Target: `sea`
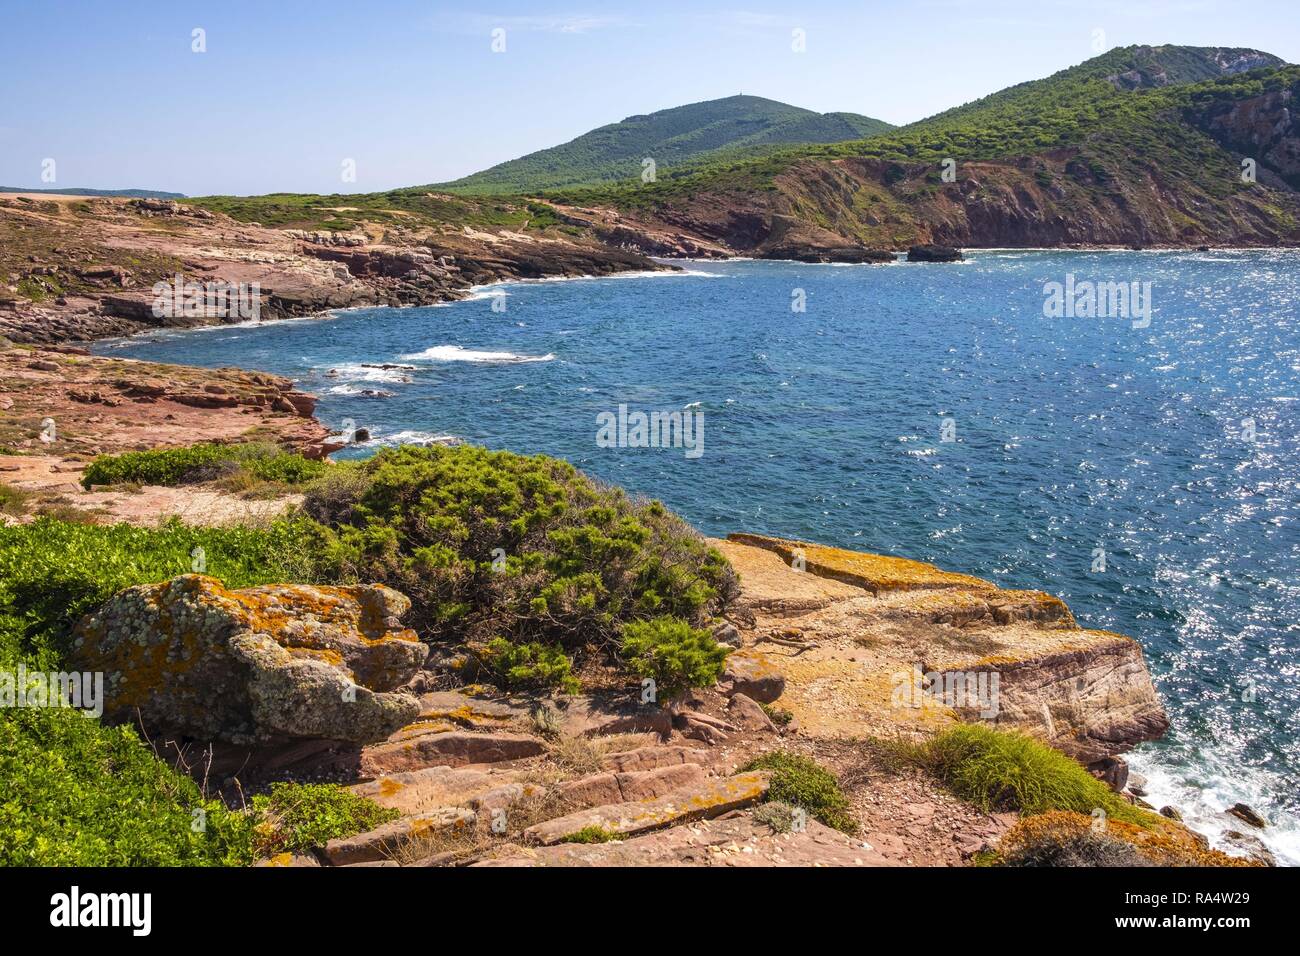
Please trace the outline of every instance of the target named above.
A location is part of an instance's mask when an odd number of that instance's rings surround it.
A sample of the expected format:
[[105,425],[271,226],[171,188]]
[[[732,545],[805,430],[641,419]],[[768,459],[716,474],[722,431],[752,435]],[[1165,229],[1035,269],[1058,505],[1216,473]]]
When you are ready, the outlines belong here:
[[366,455],[385,445],[458,441],[566,458],[593,476],[662,501],[711,536],[746,530],[928,561],[1009,587],[1047,590],[1065,599],[1083,626],[1123,632],[1140,641],[1171,720],[1169,735],[1128,755],[1155,806],[1178,806],[1189,824],[1219,842],[1224,831],[1251,829],[1221,812],[1238,801],[1249,804],[1271,824],[1257,833],[1282,864],[1300,864],[1300,265],[1300,250],[1168,251],[976,250],[952,264],[823,265],[747,260],[674,262],[678,271],[506,283],[477,289],[465,300],[430,307],[351,309],[315,318],[163,331],[95,344],[99,354],[198,365],[255,368],[291,377],[320,397],[317,416],[340,431],[367,430],[340,457]]

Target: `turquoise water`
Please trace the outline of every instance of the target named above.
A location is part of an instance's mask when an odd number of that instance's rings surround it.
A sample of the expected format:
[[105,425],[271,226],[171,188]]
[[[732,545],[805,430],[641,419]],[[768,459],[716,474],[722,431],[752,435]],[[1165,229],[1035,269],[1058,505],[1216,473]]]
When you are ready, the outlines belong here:
[[[1142,642],[1174,725],[1167,740],[1141,748],[1132,761],[1150,780],[1151,802],[1177,804],[1207,833],[1225,829],[1217,810],[1243,799],[1277,822],[1265,835],[1273,850],[1300,863],[1300,672],[1300,253],[987,252],[959,265],[824,266],[750,261],[690,264],[686,274],[507,284],[445,307],[350,311],[325,319],[166,333],[98,345],[99,352],[180,363],[253,367],[292,376],[323,397],[317,414],[334,426],[351,419],[377,436],[358,455],[383,442],[453,437],[490,446],[562,456],[603,479],[661,499],[709,534],[751,530],[927,560],[1009,586],[1047,589],[1064,597],[1084,625],[1129,633]],[[703,415],[703,454],[690,458],[682,448],[598,448],[597,415],[622,405],[632,411],[687,410]],[[1151,319],[1045,317],[1044,283],[1088,280],[1151,283]],[[807,311],[791,311],[801,289]]]

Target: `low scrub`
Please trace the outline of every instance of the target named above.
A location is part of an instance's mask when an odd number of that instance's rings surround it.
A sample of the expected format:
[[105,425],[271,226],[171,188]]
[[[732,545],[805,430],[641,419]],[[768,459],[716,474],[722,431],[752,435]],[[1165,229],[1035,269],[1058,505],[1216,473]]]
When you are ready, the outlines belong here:
[[332,475],[307,489],[304,512],[332,530],[322,556],[335,574],[388,584],[413,598],[412,624],[429,640],[454,639],[481,646],[498,637],[521,647],[536,642],[571,654],[595,648],[615,653],[620,632],[631,621],[673,616],[694,625],[702,624],[735,596],[735,577],[726,562],[700,535],[657,502],[634,501],[619,489],[601,486],[562,460],[466,446],[386,449],[337,480]]
[[6,707],[0,710],[0,777],[5,783],[0,805],[0,866],[176,866],[245,864],[251,861],[252,820],[247,814],[228,810],[218,801],[204,799],[193,780],[157,758],[130,727],[110,728],[73,710]]
[[367,831],[398,818],[399,811],[382,807],[335,784],[303,784],[280,782],[272,785],[270,793],[253,798],[251,811],[257,822],[253,829],[252,852],[260,859],[284,852],[301,851],[323,846],[329,841]]
[[479,655],[479,659],[496,684],[508,690],[535,688],[556,688],[567,693],[576,693],[580,688],[580,683],[572,673],[572,661],[560,648],[536,642],[513,644],[503,638],[494,638]]
[[[219,801],[206,799],[192,779],[158,758],[131,727],[106,727],[99,721],[68,709],[0,707],[0,779],[6,782],[0,801],[0,865],[156,866],[239,864],[252,861],[252,815],[227,810]],[[60,671],[70,628],[81,616],[124,587],[163,580],[191,570],[198,554],[208,569],[234,587],[308,578],[309,568],[303,564],[305,524],[281,523],[266,531],[193,528],[174,522],[157,529],[86,525],[41,518],[29,525],[0,527],[0,670]]]
[[670,702],[680,697],[692,688],[713,685],[720,679],[730,647],[721,644],[706,630],[691,627],[687,621],[673,617],[660,617],[649,620],[628,622],[622,629],[621,655],[626,666],[640,676],[654,680],[657,700]]
[[290,486],[298,486],[321,476],[329,466],[325,462],[309,460],[270,443],[251,442],[236,444],[198,444],[184,447],[155,449],[98,457],[87,467],[82,480],[83,486],[129,484],[173,486],[218,480],[264,482]]
[[1088,815],[1099,809],[1115,820],[1148,826],[1159,818],[1126,802],[1073,759],[1021,733],[998,731],[982,725],[962,724],[941,733],[915,748],[912,759],[935,775],[959,796],[986,811],[1017,811],[1028,816],[1061,809]]
[[849,813],[849,803],[835,776],[810,758],[783,751],[774,751],[755,759],[741,769],[745,771],[766,770],[772,774],[766,798],[768,802],[801,808],[824,825],[848,834],[856,833],[857,825]]
[[1025,818],[1003,836],[994,852],[982,862],[986,865],[1025,867],[1054,866],[1197,866],[1254,866],[1258,863],[1204,847],[1193,834],[1177,824],[1157,818],[1149,828],[1107,818],[1097,818],[1070,811],[1052,811]]

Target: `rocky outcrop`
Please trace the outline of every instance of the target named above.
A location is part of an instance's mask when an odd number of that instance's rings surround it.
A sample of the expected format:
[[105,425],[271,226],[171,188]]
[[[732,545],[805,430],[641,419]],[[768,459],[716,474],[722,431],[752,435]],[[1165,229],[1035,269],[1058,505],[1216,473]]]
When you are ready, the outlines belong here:
[[[0,197],[0,338],[23,344],[56,344],[145,332],[162,327],[185,327],[304,316],[347,307],[428,305],[465,297],[472,286],[509,279],[593,275],[669,268],[648,258],[631,243],[612,243],[579,229],[475,229],[465,224],[472,218],[472,200],[449,200],[449,207],[470,216],[464,220],[434,204],[424,213],[404,214],[397,224],[385,211],[374,222],[353,220],[349,231],[269,227],[237,220],[194,203],[149,199],[129,200],[48,195]],[[221,300],[185,301],[184,307],[158,308],[157,283],[174,286],[179,279],[180,288],[218,284],[243,290],[238,310]],[[510,202],[493,200],[493,216]]]
[[990,582],[911,561],[750,534],[737,534],[714,543],[738,570],[742,588],[741,605],[732,617],[750,616],[744,648],[728,658],[728,684],[759,700],[770,699],[756,681],[782,677],[781,706],[792,711],[803,731],[815,735],[929,733],[954,720],[983,721],[1032,734],[1088,765],[1162,735],[1169,725],[1136,641],[1121,635],[1080,628],[1062,601],[1040,592],[1002,590]]
[[148,729],[198,740],[243,744],[297,738],[323,738],[358,743],[382,739],[419,714],[415,697],[394,691],[410,679],[426,658],[428,648],[398,622],[411,603],[403,596],[383,586],[327,587],[280,585],[228,590],[216,578],[186,574],[163,583],[129,588],[80,621],[74,632],[72,659],[78,669],[105,673],[105,718],[114,721],[137,719]]
[[[0,348],[0,449],[77,457],[207,441],[248,441],[252,432],[260,440],[277,443],[311,458],[320,457],[340,445],[329,440],[329,430],[313,417],[316,396],[298,391],[289,378],[236,369],[205,369],[91,356],[77,348]],[[52,440],[41,439],[47,418],[55,422]]]
[[960,261],[964,259],[961,250],[949,246],[931,245],[917,245],[909,248],[906,259],[910,262],[949,262]]
[[524,831],[525,842],[547,844],[569,842],[568,838],[585,830],[596,830],[609,837],[630,836],[699,819],[706,819],[736,809],[752,805],[763,798],[769,788],[770,774],[757,771],[685,785],[655,799],[632,802],[619,802],[581,811],[538,824]]

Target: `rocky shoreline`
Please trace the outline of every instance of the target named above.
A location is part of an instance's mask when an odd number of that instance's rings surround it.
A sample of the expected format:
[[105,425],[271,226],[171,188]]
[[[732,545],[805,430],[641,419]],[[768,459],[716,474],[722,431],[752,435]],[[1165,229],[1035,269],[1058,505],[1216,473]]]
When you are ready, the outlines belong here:
[[[743,229],[736,224],[745,217],[732,209],[718,220],[623,214],[611,209],[581,209],[554,204],[544,205],[565,231],[528,232],[426,224],[401,228],[368,225],[351,233],[267,227],[173,200],[88,198],[45,194],[0,196],[0,339],[22,344],[58,345],[146,333],[152,330],[313,316],[347,308],[421,306],[463,299],[479,286],[510,280],[593,276],[676,268],[664,260],[748,257],[815,263],[889,264],[904,254],[909,261],[944,263],[961,259],[961,246],[1080,249],[1137,248],[1137,238],[1026,235],[927,233],[920,243],[872,245],[789,216],[764,213]],[[1148,239],[1144,248],[1204,249],[1201,237]],[[1288,242],[1274,236],[1271,245],[1284,248]],[[1232,237],[1245,243],[1253,234]]]
[[[1028,733],[1079,761],[1124,800],[1140,804],[1141,780],[1130,778],[1122,754],[1164,733],[1168,723],[1137,643],[1124,636],[1080,628],[1062,601],[1040,592],[1003,590],[984,580],[912,561],[739,532],[711,543],[739,574],[740,594],[714,632],[734,649],[718,686],[698,690],[672,709],[637,707],[619,693],[509,695],[471,685],[447,688],[442,655],[428,659],[399,620],[411,602],[387,589],[324,589],[292,584],[232,593],[213,580],[191,575],[124,593],[78,626],[75,656],[88,667],[113,674],[117,710],[148,713],[158,740],[210,740],[206,773],[252,785],[280,779],[336,781],[398,813],[397,821],[317,849],[268,861],[274,865],[603,865],[652,861],[681,865],[962,865],[991,847],[1017,824],[1014,814],[977,810],[919,774],[863,761],[862,739],[919,740],[966,721]],[[328,450],[326,430],[313,418],[314,400],[278,377],[232,369],[206,370],[89,356],[76,349],[17,348],[0,351],[0,442],[16,454],[0,457],[0,481],[26,491],[48,493],[89,520],[154,524],[171,515],[199,524],[265,520],[296,501],[243,502],[234,494],[197,488],[81,489],[77,479],[93,454],[216,440],[266,439],[315,455]],[[757,821],[770,777],[737,771],[774,745],[815,759],[846,779],[871,779],[851,800],[861,836],[852,838],[812,821],[798,832],[774,832]],[[203,659],[211,671],[157,684],[151,641],[184,659]],[[530,821],[505,848],[480,839],[479,820],[506,808]],[[353,710],[316,706],[346,674],[356,675],[373,707]],[[556,766],[557,741],[573,741],[592,751],[577,774]],[[159,613],[163,621],[230,621],[215,630],[136,630]],[[1166,837],[1192,856],[1206,852],[1196,836],[1170,820]],[[944,697],[947,687],[986,688],[995,675],[995,715],[984,696]],[[618,838],[595,846],[574,845],[569,835],[592,827]],[[1263,860],[1267,853],[1244,835],[1238,849]],[[50,441],[40,438],[45,416],[60,425]],[[217,500],[195,508],[204,493]]]

